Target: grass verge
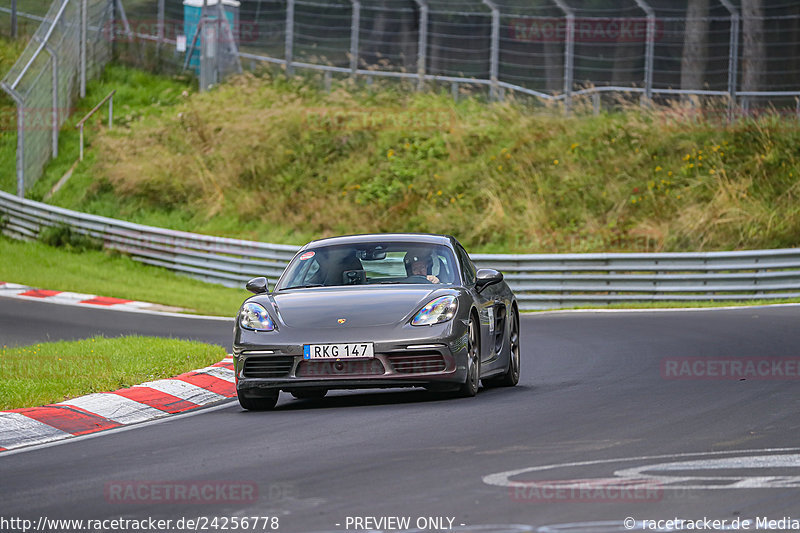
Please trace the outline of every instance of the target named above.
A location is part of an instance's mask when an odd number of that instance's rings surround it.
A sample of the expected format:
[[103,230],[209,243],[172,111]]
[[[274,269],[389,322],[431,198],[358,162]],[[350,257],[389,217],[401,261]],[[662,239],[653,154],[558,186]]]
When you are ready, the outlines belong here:
[[[328,94],[309,80],[287,80],[281,76],[247,74],[204,94],[195,92],[184,83],[113,66],[97,84],[96,101],[112,88],[120,89],[117,105],[128,106],[114,130],[105,129],[100,116],[92,126],[90,154],[52,202],[64,207],[174,229],[264,241],[301,244],[313,238],[346,233],[417,231],[454,234],[473,252],[685,251],[791,247],[800,244],[800,131],[794,118],[775,114],[726,124],[709,108],[710,116],[683,108],[630,106],[621,112],[565,116],[515,102],[489,104],[468,97],[454,103],[448,94],[409,92],[376,83],[371,90],[341,82]],[[74,160],[75,147],[68,147],[30,194],[40,198]]]
[[166,378],[216,363],[226,356],[222,347],[192,341],[132,336],[112,339],[97,337],[79,341],[46,343],[16,348],[0,347],[0,411],[48,404],[91,393],[109,391],[132,386],[147,381]]
[[191,312],[206,315],[235,316],[241,304],[250,294],[243,289],[235,289],[207,283],[184,276],[177,275],[165,269],[141,264],[123,255],[93,250],[75,251],[50,246],[37,242],[19,242],[0,236],[0,281],[19,283],[38,288],[76,292],[143,301],[184,308]]

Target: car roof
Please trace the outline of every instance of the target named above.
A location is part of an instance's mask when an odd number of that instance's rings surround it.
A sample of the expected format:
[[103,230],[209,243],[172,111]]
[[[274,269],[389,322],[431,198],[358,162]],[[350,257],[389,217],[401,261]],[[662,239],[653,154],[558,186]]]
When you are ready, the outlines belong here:
[[455,241],[454,238],[448,235],[442,235],[418,233],[378,233],[374,234],[367,234],[349,235],[333,237],[311,241],[302,248],[346,244],[352,244],[382,241],[404,242],[426,244],[440,244],[448,246],[452,246]]

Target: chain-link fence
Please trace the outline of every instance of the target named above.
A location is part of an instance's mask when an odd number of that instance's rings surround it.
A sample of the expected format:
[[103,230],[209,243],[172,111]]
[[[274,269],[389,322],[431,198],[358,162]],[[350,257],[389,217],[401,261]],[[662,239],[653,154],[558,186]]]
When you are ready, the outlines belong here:
[[[86,80],[98,75],[111,57],[111,41],[103,31],[113,16],[113,2],[106,0],[55,0],[41,18],[41,22],[21,56],[3,79],[0,85],[16,104],[16,130],[17,136],[16,169],[18,195],[23,196],[26,189],[41,176],[44,166],[51,157],[57,155],[59,129],[70,115],[72,103],[78,94],[84,95]],[[36,14],[23,12],[29,20]],[[31,7],[35,7],[36,0],[31,0]]]
[[[626,93],[658,100],[702,98],[718,100],[731,113],[772,106],[796,108],[800,86],[800,2],[783,0],[235,0],[219,0],[238,14],[234,37],[240,58],[282,65],[290,73],[305,69],[323,70],[329,74],[407,78],[421,86],[432,83],[464,84],[484,89],[498,99],[508,90],[571,103],[574,98],[583,95],[596,106]],[[188,0],[122,0],[136,34],[158,44],[163,58],[184,61],[174,46],[186,32],[185,21]]]

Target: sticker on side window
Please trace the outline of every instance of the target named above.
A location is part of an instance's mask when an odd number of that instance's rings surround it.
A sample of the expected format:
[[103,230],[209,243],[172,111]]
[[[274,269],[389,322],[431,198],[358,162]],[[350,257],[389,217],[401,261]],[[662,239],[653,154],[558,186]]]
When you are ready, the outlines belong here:
[[314,257],[315,253],[314,251],[310,251],[301,255],[299,259],[302,261],[304,261]]

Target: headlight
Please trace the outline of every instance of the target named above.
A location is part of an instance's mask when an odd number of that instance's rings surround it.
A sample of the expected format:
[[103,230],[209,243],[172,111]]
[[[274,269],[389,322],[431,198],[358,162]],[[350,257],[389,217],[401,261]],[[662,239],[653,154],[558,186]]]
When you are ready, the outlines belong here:
[[457,300],[456,296],[451,295],[437,298],[433,300],[423,307],[412,319],[411,324],[415,326],[421,326],[439,324],[450,320],[455,316],[457,308]]
[[239,323],[242,328],[258,331],[270,331],[274,330],[274,324],[266,310],[262,305],[253,302],[249,302],[244,304],[239,313]]

